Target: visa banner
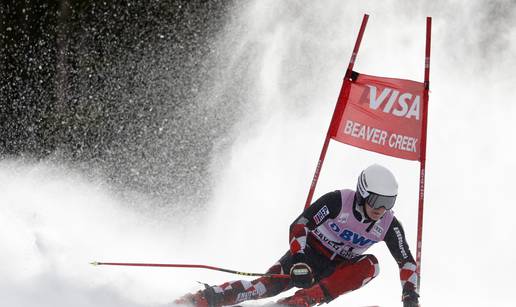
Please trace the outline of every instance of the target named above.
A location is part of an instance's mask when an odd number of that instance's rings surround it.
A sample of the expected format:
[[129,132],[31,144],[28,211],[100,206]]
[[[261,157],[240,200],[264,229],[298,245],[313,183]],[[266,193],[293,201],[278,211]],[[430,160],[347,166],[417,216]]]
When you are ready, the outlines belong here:
[[337,141],[368,150],[399,158],[411,160],[420,160],[420,143],[423,114],[423,103],[424,83],[408,80],[380,77],[354,73],[354,79],[344,83],[343,95],[339,97],[338,105],[344,106],[335,110],[341,114],[335,114],[330,133],[330,137]]

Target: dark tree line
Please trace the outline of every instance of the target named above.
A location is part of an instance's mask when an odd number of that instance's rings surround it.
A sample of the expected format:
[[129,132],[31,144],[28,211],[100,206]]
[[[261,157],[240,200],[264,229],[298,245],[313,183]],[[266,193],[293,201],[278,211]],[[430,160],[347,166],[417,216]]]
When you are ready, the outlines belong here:
[[198,0],[128,1],[19,0],[15,1],[2,1],[0,15],[0,157],[27,157],[31,159],[54,159],[97,170],[121,186],[170,200],[179,195],[189,195],[191,202],[201,201],[206,193],[208,164],[214,141],[228,129],[229,121],[196,101],[198,94],[214,77],[214,60],[218,51],[214,44],[215,38],[222,32],[232,3],[221,0],[204,1]]

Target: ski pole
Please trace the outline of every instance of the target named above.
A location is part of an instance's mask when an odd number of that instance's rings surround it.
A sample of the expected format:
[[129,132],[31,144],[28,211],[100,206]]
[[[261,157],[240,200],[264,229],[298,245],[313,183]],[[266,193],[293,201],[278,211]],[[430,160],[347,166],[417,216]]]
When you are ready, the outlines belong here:
[[97,261],[89,263],[95,266],[103,265],[120,266],[129,266],[152,267],[163,267],[186,268],[196,268],[214,270],[234,274],[248,276],[257,276],[273,278],[290,278],[290,276],[285,274],[278,274],[256,273],[242,272],[211,266],[206,265],[190,264],[168,264],[146,263],[122,263],[102,262],[98,262]]

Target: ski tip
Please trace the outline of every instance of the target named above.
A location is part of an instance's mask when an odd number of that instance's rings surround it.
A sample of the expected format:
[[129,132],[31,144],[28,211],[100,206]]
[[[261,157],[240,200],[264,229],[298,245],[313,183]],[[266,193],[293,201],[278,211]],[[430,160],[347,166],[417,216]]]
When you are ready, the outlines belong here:
[[92,262],[90,262],[91,265],[96,266],[100,265],[100,263],[96,261]]

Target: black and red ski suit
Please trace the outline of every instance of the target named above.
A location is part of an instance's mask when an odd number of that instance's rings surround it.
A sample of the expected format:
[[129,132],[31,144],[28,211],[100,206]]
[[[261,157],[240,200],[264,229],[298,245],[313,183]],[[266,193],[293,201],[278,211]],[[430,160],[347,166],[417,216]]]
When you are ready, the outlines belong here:
[[[312,268],[315,281],[322,289],[328,302],[342,294],[360,288],[379,274],[378,260],[371,254],[358,255],[351,258],[344,258],[336,254],[320,243],[315,237],[314,230],[329,219],[336,219],[342,208],[341,192],[337,190],[323,195],[302,213],[290,226],[290,249],[266,273],[271,274],[289,274],[292,265],[299,262],[305,262]],[[241,280],[229,282],[203,290],[205,294],[215,306],[233,305],[244,301],[272,297],[293,287],[289,279],[261,277],[252,281]],[[394,217],[385,235],[384,240],[389,250],[399,266],[403,295],[417,298],[416,287],[417,281],[416,264],[410,252],[403,229],[398,220]],[[362,223],[374,225],[374,221],[368,218],[361,205],[354,201],[353,210],[353,218]],[[327,207],[324,218],[316,217],[323,207]]]

